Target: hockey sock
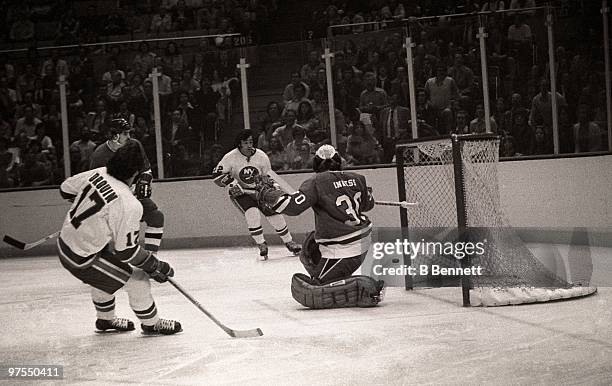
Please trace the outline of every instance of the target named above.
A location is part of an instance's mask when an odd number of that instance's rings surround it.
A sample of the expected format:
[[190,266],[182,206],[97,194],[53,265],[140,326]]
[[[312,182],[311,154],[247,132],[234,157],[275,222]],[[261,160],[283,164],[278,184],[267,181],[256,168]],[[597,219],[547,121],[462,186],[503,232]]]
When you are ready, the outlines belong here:
[[145,232],[145,249],[152,252],[156,253],[159,249],[161,242],[163,234],[164,224],[164,215],[159,209],[149,210],[150,211],[145,210],[145,215],[142,219],[145,221],[147,226]]
[[287,243],[292,241],[292,237],[289,232],[288,227],[282,215],[275,215],[267,217],[268,222],[275,228],[276,232],[282,239],[283,243]]
[[249,208],[244,213],[247,224],[250,234],[254,241],[258,244],[262,244],[265,240],[263,234],[263,229],[261,225],[261,219],[259,209],[255,208]]
[[145,272],[139,269],[134,269],[132,275],[124,287],[128,294],[130,306],[136,315],[140,320],[142,324],[151,326],[156,324],[159,318],[155,303],[151,294],[150,283],[148,276]]
[[96,288],[92,287],[91,296],[92,296],[92,300],[96,309],[97,319],[112,320],[115,318],[115,297],[103,291]]

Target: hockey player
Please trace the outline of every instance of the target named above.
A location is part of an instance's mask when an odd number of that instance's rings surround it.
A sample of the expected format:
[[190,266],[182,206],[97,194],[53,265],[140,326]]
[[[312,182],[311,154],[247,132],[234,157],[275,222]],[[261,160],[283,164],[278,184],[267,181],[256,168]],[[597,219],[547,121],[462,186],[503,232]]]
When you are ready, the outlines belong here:
[[59,259],[63,267],[74,276],[90,286],[92,299],[97,312],[96,328],[100,331],[115,331],[120,332],[134,330],[134,323],[128,319],[115,317],[115,292],[121,288],[126,290],[131,308],[140,320],[143,334],[172,334],[182,331],[181,323],[173,320],[161,319],[151,294],[149,277],[163,284],[175,272],[167,262],[158,260],[152,252],[143,249],[137,244],[143,207],[130,190],[131,184],[145,167],[138,143],[132,142],[121,147],[108,162],[107,166],[80,173],[65,180],[60,187],[62,197],[71,201],[72,205],[64,221],[57,243]]
[[309,208],[313,208],[315,215],[315,229],[304,242],[300,259],[311,278],[301,274],[294,275],[292,286],[293,297],[306,307],[325,308],[376,305],[380,300],[380,293],[384,283],[365,276],[351,276],[362,264],[370,246],[372,225],[368,217],[363,214],[374,207],[374,199],[363,175],[341,170],[341,157],[332,145],[324,145],[317,150],[313,163],[313,168],[316,174],[304,182],[296,193],[290,195],[284,193],[263,178],[257,184],[257,199],[261,207],[270,207],[274,212],[294,216],[299,215]]
[[141,220],[146,223],[145,238],[145,249],[154,253],[157,253],[160,246],[163,234],[164,220],[164,216],[155,203],[151,198],[152,190],[151,185],[153,177],[149,161],[143,146],[138,140],[131,138],[130,133],[132,128],[126,120],[121,118],[111,120],[110,125],[110,130],[111,138],[97,147],[91,157],[89,170],[105,166],[110,158],[111,159],[117,150],[128,143],[135,142],[140,147],[142,156],[144,163],[144,172],[139,175],[134,181],[135,187],[134,193],[141,203],[143,207],[143,216]]
[[217,184],[221,186],[229,186],[229,192],[231,200],[244,215],[251,236],[259,247],[261,259],[266,260],[268,256],[268,247],[263,235],[260,211],[265,215],[267,220],[274,228],[291,253],[298,254],[302,248],[293,240],[283,216],[266,209],[258,207],[256,200],[252,194],[245,193],[244,189],[254,189],[257,176],[266,175],[271,169],[270,160],[264,152],[254,147],[254,136],[251,130],[245,129],[238,133],[235,144],[236,148],[227,153],[218,164],[213,172]]

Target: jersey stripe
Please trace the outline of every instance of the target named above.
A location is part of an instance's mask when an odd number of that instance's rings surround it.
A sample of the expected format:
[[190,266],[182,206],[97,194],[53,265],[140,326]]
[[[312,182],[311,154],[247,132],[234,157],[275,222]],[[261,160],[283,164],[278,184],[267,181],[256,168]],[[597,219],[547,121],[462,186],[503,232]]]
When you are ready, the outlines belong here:
[[371,232],[372,228],[372,224],[370,223],[366,227],[345,235],[334,238],[326,239],[315,239],[318,244],[322,245],[343,244],[347,244],[368,236]]
[[57,242],[59,253],[60,258],[76,268],[85,268],[91,264],[95,258],[97,254],[93,254],[86,257],[81,256],[72,251],[64,242],[60,237]]

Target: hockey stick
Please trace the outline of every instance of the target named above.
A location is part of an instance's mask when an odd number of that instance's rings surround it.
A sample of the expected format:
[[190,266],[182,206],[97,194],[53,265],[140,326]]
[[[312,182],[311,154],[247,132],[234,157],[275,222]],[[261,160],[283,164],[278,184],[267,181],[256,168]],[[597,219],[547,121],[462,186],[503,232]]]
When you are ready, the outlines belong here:
[[412,206],[418,206],[418,202],[409,202],[403,201],[399,202],[389,201],[375,201],[376,206],[377,205],[388,206],[398,206],[404,208],[408,208]]
[[182,294],[189,300],[201,311],[205,314],[222,329],[229,335],[236,338],[245,338],[261,336],[264,335],[260,328],[253,329],[249,330],[235,330],[231,329],[224,325],[218,320],[208,311],[195,299],[181,286],[171,277],[168,277],[168,281]]
[[37,241],[30,243],[25,243],[16,239],[11,237],[12,236],[5,235],[3,239],[4,242],[16,248],[23,250],[28,250],[42,244],[48,240],[56,237],[61,233],[58,231],[45,237]]

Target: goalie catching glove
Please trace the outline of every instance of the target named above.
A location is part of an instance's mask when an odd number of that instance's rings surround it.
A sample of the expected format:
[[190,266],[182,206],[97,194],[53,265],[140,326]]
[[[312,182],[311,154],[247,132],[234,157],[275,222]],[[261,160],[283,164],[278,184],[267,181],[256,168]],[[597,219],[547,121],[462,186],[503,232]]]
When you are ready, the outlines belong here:
[[145,173],[140,174],[138,178],[136,183],[135,194],[138,199],[150,198],[152,193],[151,183],[152,183],[153,175],[147,172],[143,172]]
[[274,181],[273,179],[266,175],[261,175],[256,177],[255,181],[256,199],[258,207],[263,210],[275,213],[274,207],[282,196],[286,194]]

